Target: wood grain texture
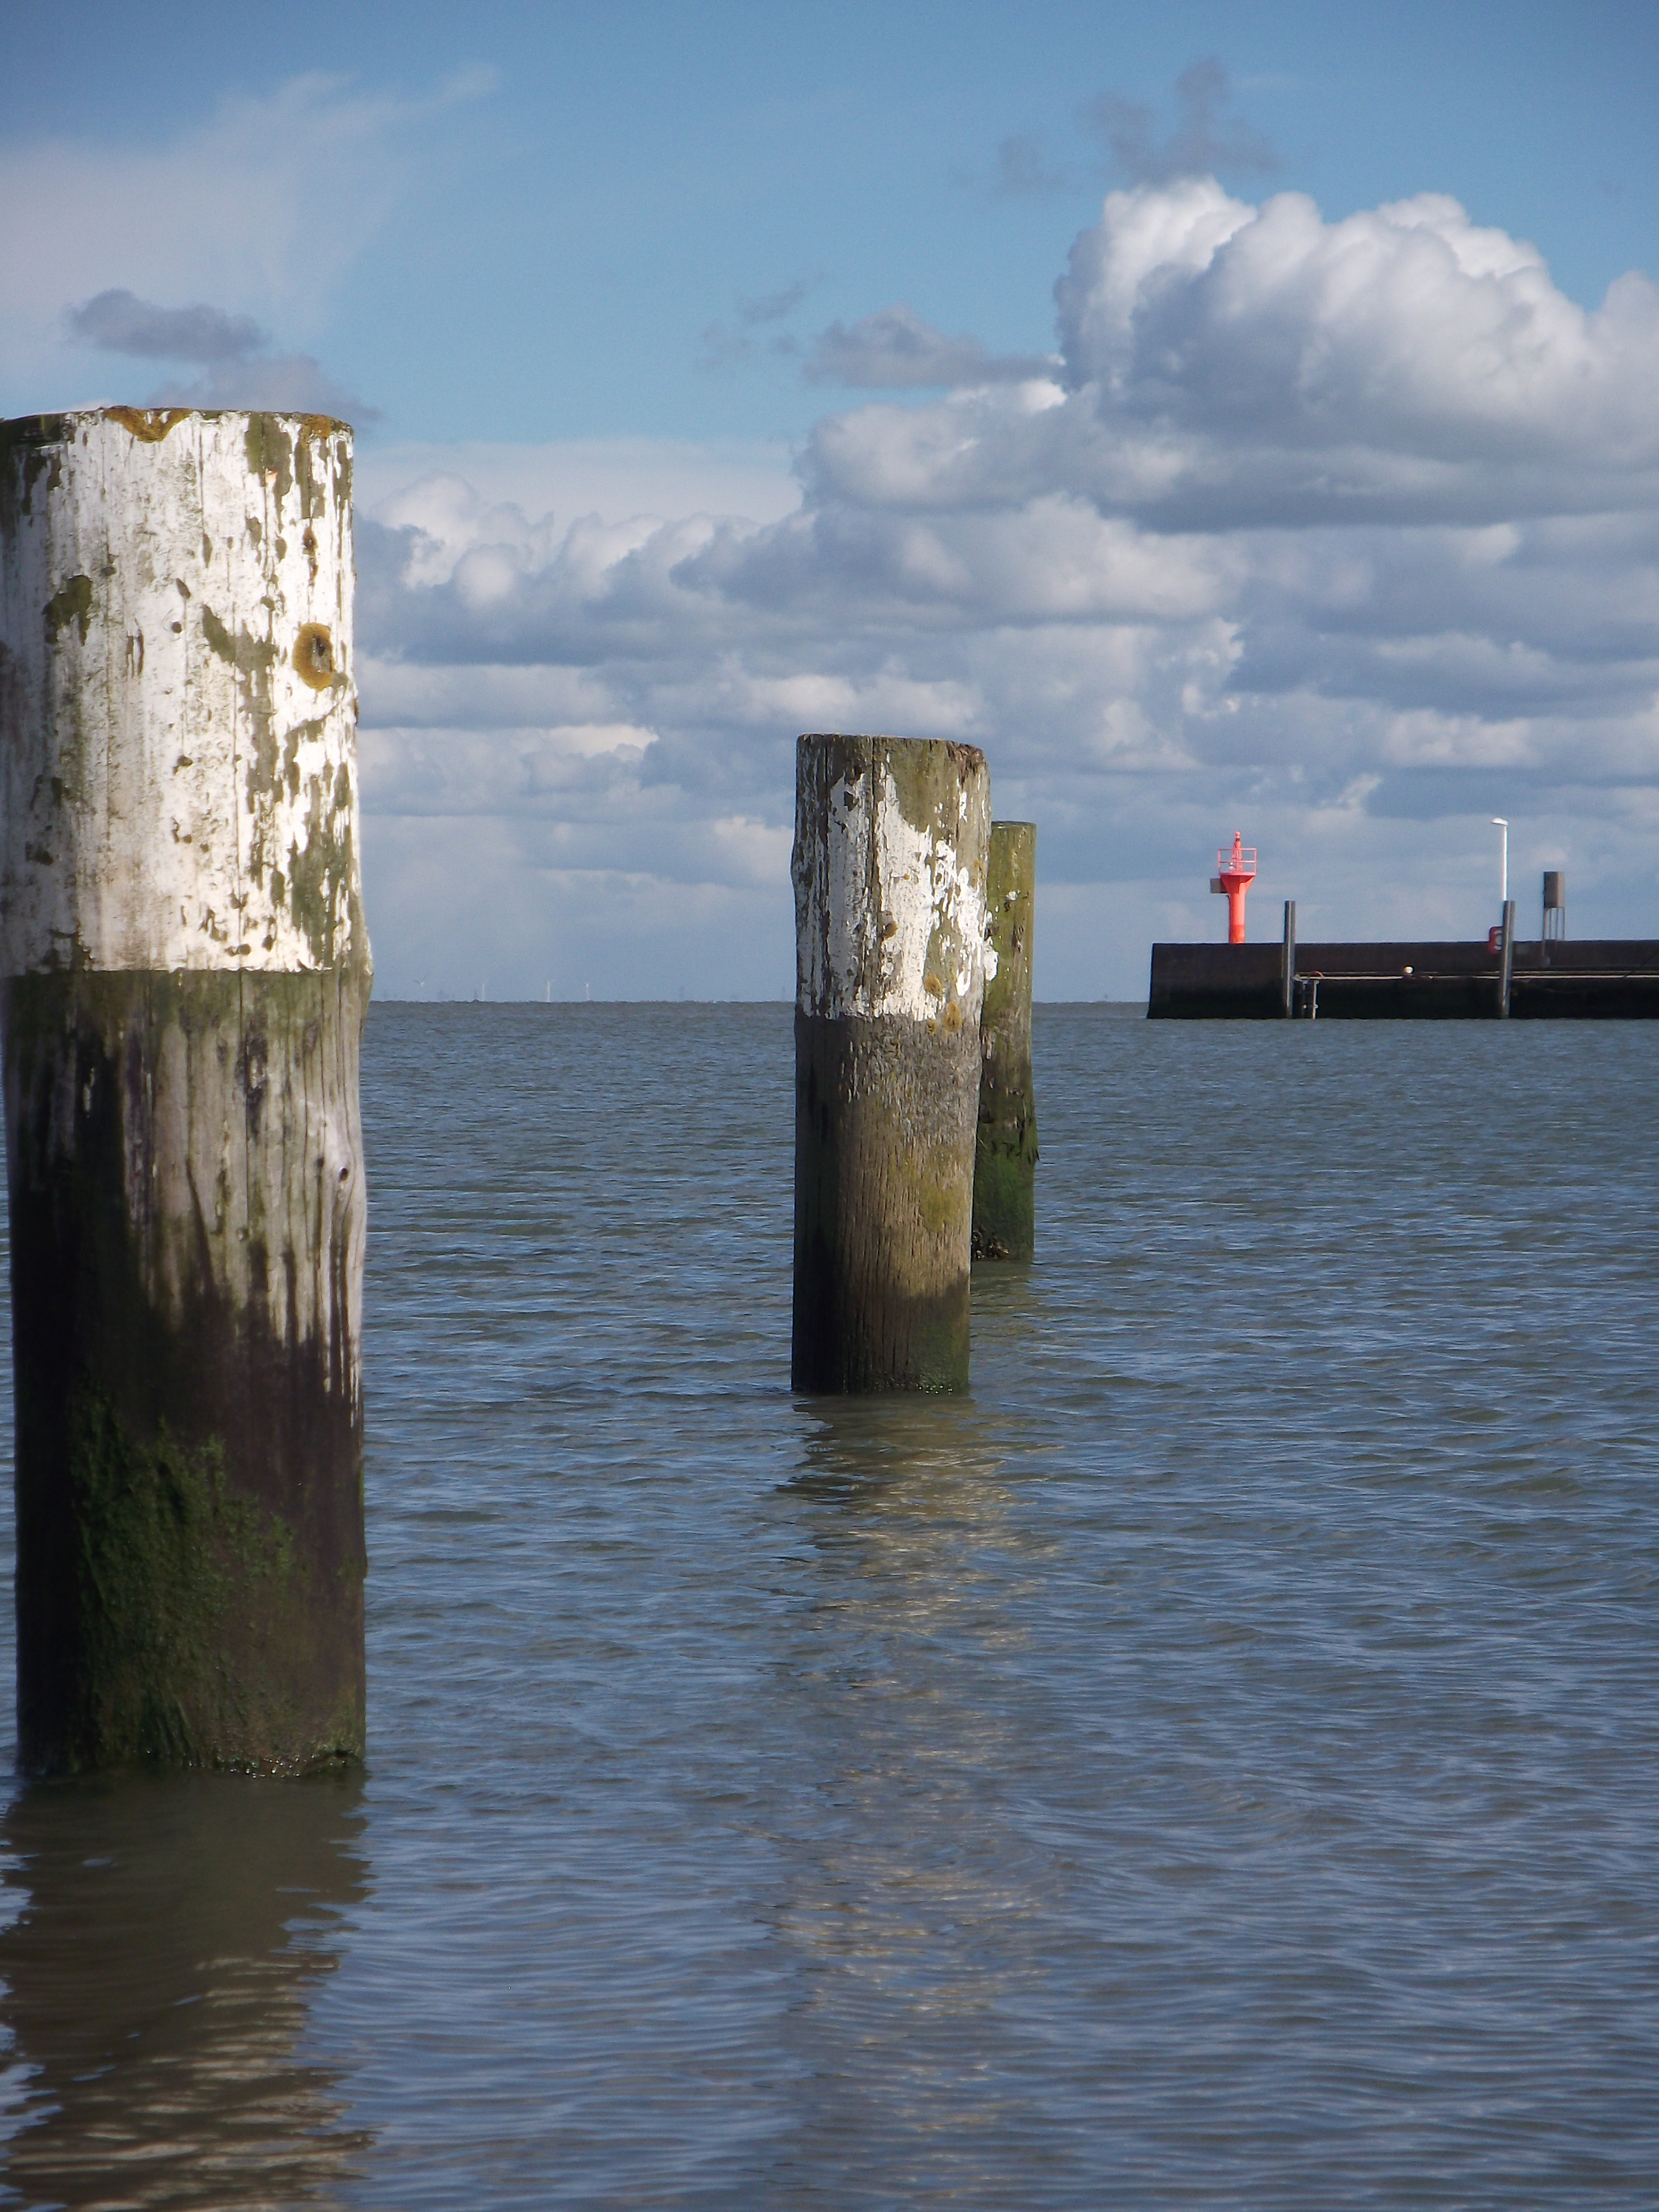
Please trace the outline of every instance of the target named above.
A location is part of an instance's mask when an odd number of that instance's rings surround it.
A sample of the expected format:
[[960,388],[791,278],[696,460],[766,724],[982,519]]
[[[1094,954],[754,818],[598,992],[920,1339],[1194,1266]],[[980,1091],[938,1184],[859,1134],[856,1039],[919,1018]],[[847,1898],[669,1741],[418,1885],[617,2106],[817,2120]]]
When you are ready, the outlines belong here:
[[349,428],[323,417],[116,409],[27,418],[0,428],[0,974],[81,966],[118,970],[235,968],[288,973],[368,957],[359,886]]
[[93,975],[14,978],[0,987],[3,1024],[16,1419],[20,1753],[32,1771],[88,1768],[142,1757],[288,1772],[362,1753],[364,1735],[362,1413],[359,1352],[365,1213],[357,1091],[364,981],[348,973],[289,976]]

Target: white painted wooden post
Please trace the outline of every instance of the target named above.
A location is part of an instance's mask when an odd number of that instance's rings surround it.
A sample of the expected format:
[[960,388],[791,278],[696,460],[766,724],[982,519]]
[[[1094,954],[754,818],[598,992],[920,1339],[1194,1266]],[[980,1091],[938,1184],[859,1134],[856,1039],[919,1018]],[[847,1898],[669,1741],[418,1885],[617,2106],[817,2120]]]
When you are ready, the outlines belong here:
[[32,1768],[87,1767],[143,1755],[287,1771],[362,1752],[363,1735],[361,1298],[365,1207],[358,1113],[358,1048],[371,974],[360,893],[352,644],[351,431],[329,418],[110,408],[0,425],[0,987],[15,1323],[20,1751]]

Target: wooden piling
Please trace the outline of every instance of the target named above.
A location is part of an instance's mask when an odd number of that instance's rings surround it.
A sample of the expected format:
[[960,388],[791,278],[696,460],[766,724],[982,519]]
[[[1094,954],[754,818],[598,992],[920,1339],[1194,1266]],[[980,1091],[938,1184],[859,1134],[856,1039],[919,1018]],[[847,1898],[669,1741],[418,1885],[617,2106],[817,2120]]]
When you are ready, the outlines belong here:
[[796,1146],[793,1385],[804,1392],[963,1389],[968,1382],[969,1269],[989,832],[989,777],[978,749],[950,742],[820,734],[803,736],[798,747],[796,830],[793,865],[797,921]]
[[94,1768],[142,1757],[286,1773],[362,1753],[364,1728],[360,1315],[365,1212],[358,1109],[358,1050],[371,974],[360,898],[352,647],[351,432],[325,417],[110,408],[0,425],[0,989],[14,1308],[20,1758],[34,1771]]
[[992,824],[988,878],[988,953],[981,1024],[981,1063],[973,1198],[972,1254],[975,1260],[1030,1261],[1035,1243],[1035,1169],[1038,1151],[1031,1060],[1031,1019],[1036,834],[1034,823],[998,822]]

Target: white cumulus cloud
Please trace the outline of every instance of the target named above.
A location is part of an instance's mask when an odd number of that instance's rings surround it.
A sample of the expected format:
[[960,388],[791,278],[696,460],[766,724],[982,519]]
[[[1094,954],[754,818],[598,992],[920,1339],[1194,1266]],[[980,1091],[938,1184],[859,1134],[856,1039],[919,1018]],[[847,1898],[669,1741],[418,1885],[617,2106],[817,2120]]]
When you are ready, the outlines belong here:
[[[926,403],[869,404],[821,420],[801,455],[796,511],[533,512],[426,471],[362,522],[362,639],[371,877],[383,852],[377,946],[389,985],[403,979],[399,933],[428,949],[444,869],[417,827],[489,818],[490,867],[514,876],[510,910],[544,915],[528,987],[551,973],[563,932],[590,979],[594,911],[613,917],[616,988],[788,988],[790,913],[785,878],[794,734],[825,725],[970,738],[990,752],[998,811],[1036,819],[1056,931],[1039,937],[1039,988],[1054,995],[1140,989],[1152,936],[1212,927],[1201,889],[1213,848],[1238,827],[1264,851],[1257,905],[1297,896],[1304,935],[1483,931],[1496,895],[1488,817],[1509,815],[1517,881],[1535,864],[1569,867],[1576,927],[1649,932],[1659,747],[1659,291],[1634,272],[1589,309],[1562,295],[1536,251],[1431,194],[1329,222],[1299,193],[1247,204],[1208,179],[1177,179],[1111,194],[1056,284],[1058,350],[992,377],[970,339],[948,340],[959,386]],[[932,376],[943,357],[927,331],[907,337]],[[855,328],[872,348],[898,340],[879,317]]]

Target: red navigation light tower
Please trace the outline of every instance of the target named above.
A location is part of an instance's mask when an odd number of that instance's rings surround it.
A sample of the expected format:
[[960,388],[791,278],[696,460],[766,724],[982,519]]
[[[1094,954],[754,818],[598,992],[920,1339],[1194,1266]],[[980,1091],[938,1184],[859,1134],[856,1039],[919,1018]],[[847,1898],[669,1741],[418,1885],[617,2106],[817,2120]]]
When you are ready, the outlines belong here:
[[1228,943],[1241,945],[1246,942],[1245,905],[1247,892],[1257,872],[1257,848],[1242,845],[1242,833],[1236,832],[1231,851],[1218,850],[1218,872],[1210,881],[1212,893],[1224,893],[1228,900]]

